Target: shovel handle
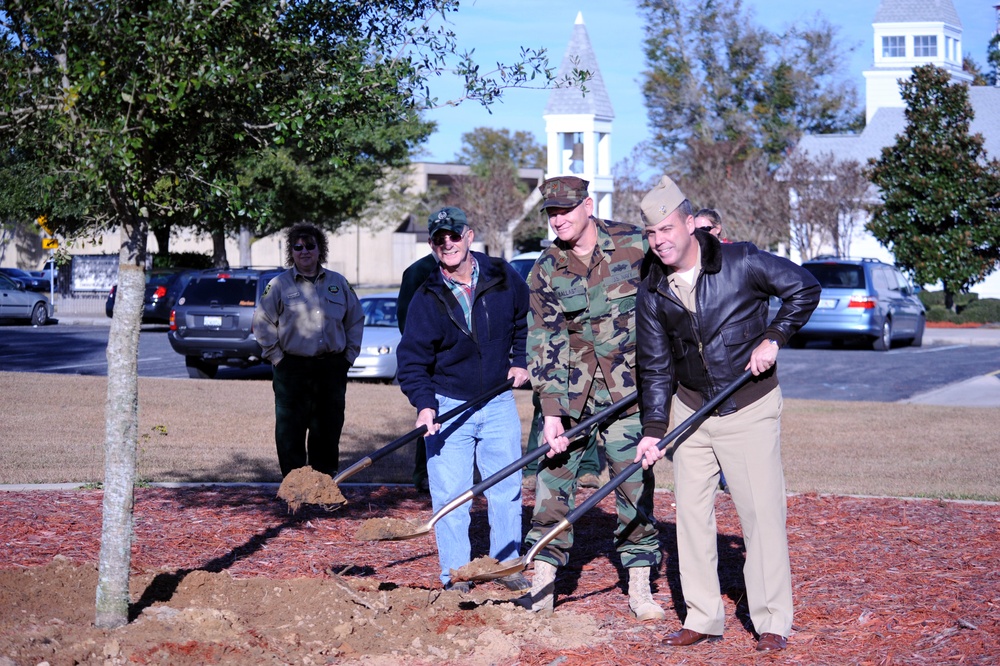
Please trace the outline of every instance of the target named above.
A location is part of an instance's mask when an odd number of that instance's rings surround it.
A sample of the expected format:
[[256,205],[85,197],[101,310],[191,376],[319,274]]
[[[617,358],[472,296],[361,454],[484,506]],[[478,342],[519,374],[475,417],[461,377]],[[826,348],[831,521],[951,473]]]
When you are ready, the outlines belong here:
[[[541,550],[540,545],[544,546],[619,486],[628,478],[642,467],[642,461],[632,463],[599,489],[571,512],[559,523],[539,539],[529,552],[533,557]],[[752,371],[746,370],[738,378],[728,385],[718,394],[660,440],[656,446],[663,451],[669,444],[687,431],[692,425],[706,416],[748,380],[752,375]]]
[[[419,426],[370,454],[334,477],[334,482],[338,483],[367,467],[373,463],[421,436],[427,432],[427,426]],[[513,386],[513,379],[508,379],[503,383],[462,404],[447,412],[434,417],[435,423],[443,423],[461,414],[470,408],[487,401]]]
[[[540,458],[550,450],[550,444],[544,443],[534,450],[527,452],[521,457],[486,479],[475,485],[466,494],[476,496],[481,494],[503,479],[517,471],[533,460]],[[565,432],[564,436],[571,440],[586,432],[591,428],[619,411],[628,407],[638,398],[637,393],[633,392],[610,405],[606,408],[590,416]]]

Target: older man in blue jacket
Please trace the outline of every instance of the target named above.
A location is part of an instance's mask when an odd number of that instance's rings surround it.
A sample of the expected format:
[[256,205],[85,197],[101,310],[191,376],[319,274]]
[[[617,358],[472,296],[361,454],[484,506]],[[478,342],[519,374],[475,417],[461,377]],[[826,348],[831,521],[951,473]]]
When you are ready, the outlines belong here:
[[[428,220],[429,242],[439,265],[416,291],[409,306],[406,325],[397,352],[399,384],[417,413],[416,427],[426,426],[427,469],[434,512],[473,485],[473,464],[477,465],[482,478],[487,478],[521,456],[521,425],[512,392],[507,390],[474,411],[470,410],[443,424],[435,424],[435,417],[511,379],[515,387],[527,382],[526,353],[528,290],[524,280],[502,259],[471,251],[474,234],[462,209],[447,206],[433,213]],[[521,474],[516,472],[486,491],[490,529],[490,556],[500,561],[519,556],[521,541]],[[471,561],[469,503],[441,518],[435,528],[441,571],[440,578],[445,587],[463,592],[470,590],[469,582],[451,582],[449,573]],[[527,579],[519,573],[499,580],[512,591],[531,588]]]

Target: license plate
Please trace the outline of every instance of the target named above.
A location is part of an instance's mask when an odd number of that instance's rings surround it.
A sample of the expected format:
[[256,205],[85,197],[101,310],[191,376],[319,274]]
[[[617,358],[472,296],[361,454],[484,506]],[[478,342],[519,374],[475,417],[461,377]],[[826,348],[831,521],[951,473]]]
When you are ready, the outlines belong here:
[[220,316],[205,316],[203,319],[203,325],[207,327],[221,327],[223,318]]
[[831,309],[835,307],[836,303],[836,299],[820,299],[818,304],[818,308]]

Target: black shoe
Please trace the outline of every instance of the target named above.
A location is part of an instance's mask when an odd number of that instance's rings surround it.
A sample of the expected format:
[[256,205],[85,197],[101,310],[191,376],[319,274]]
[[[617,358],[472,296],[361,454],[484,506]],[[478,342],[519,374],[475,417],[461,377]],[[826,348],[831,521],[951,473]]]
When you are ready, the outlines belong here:
[[445,585],[445,590],[458,592],[461,594],[468,594],[471,590],[471,583],[463,581],[461,582],[450,582]]
[[419,492],[423,494],[429,494],[429,482],[427,478],[423,477],[424,478],[419,478],[414,481],[414,488]]
[[496,579],[498,580],[496,581],[511,591],[521,591],[530,590],[532,586],[526,577],[520,573],[516,573]]

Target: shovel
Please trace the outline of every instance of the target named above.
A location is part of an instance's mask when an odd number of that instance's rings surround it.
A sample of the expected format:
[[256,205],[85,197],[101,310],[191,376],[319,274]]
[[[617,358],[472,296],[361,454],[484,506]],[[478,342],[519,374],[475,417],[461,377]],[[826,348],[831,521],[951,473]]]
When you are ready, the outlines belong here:
[[[419,426],[355,463],[335,476],[332,481],[337,485],[353,475],[368,467],[376,461],[423,435],[427,432],[427,426]],[[459,415],[470,408],[486,402],[513,386],[513,379],[509,379],[504,383],[497,386],[443,414],[436,416],[435,423],[443,423]]]
[[[444,516],[523,467],[533,460],[541,457],[551,449],[550,445],[546,443],[534,450],[527,452],[523,456],[452,500],[443,507],[425,524],[418,526],[412,526],[413,531],[407,533],[391,534],[391,525],[370,540],[407,540],[428,534],[436,523]],[[630,405],[637,399],[637,393],[634,392],[589,417],[564,433],[564,436],[571,440],[583,433],[587,432],[590,428]]]
[[[480,582],[493,580],[523,571],[542,549],[576,520],[598,503],[634,473],[642,468],[642,461],[632,463],[608,483],[600,488],[540,538],[523,557],[499,563],[504,568],[481,572],[465,577],[461,576],[461,569],[457,572],[459,576],[452,576],[452,580],[460,581],[465,580]],[[665,450],[668,445],[687,431],[691,426],[705,417],[752,376],[752,371],[746,370],[740,376],[668,434],[657,443],[659,450]],[[673,449],[666,456],[672,457]]]

